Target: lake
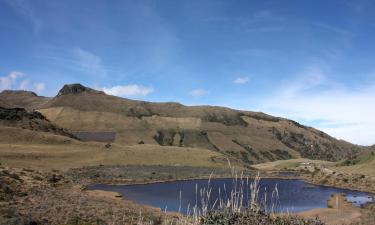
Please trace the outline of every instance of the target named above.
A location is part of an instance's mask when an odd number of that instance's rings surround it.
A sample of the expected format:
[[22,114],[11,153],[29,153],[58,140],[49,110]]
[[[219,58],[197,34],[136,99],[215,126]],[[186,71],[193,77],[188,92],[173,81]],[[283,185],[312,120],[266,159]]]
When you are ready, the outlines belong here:
[[[346,194],[347,200],[358,206],[371,202],[375,199],[371,194],[363,192],[337,188],[309,184],[301,180],[291,179],[261,179],[259,191],[261,198],[265,204],[267,209],[270,210],[272,205],[276,205],[275,211],[280,212],[296,212],[309,210],[315,208],[327,208],[327,200],[334,194]],[[88,189],[95,190],[115,191],[122,194],[127,199],[132,200],[138,203],[157,207],[167,211],[180,211],[185,214],[188,209],[195,205],[200,205],[200,197],[199,190],[208,187],[208,179],[197,179],[199,180],[178,181],[146,184],[124,185],[116,185],[98,184],[90,185]],[[212,204],[220,195],[223,200],[229,197],[234,184],[233,179],[210,179],[210,186],[212,190],[210,200]],[[274,191],[277,184],[279,200],[271,202],[273,189]],[[244,190],[244,200],[250,193],[246,187]],[[245,200],[245,206],[247,201]]]

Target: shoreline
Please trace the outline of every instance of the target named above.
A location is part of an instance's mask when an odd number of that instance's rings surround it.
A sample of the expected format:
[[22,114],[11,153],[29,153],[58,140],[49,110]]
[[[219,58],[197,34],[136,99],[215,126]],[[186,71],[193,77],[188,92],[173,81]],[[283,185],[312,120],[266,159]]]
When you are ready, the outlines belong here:
[[[315,183],[310,181],[304,177],[300,176],[287,177],[279,176],[264,176],[259,178],[260,180],[265,179],[270,179],[293,180],[299,180],[311,185],[326,187],[330,187],[337,188],[345,190],[362,192],[371,195],[371,202],[369,202],[360,206],[357,206],[352,202],[347,201],[347,203],[351,205],[353,209],[363,209],[365,206],[375,204],[375,193],[370,191],[366,191],[338,186]],[[97,189],[91,189],[87,186],[96,185],[101,185],[99,184],[108,185],[120,186],[141,185],[152,184],[165,183],[169,183],[181,181],[207,180],[210,179],[233,179],[233,177],[226,176],[220,177],[211,177],[209,176],[207,177],[188,178],[182,179],[164,180],[146,181],[142,182],[124,183],[109,183],[111,182],[103,183],[92,183],[85,185],[88,189],[84,191],[99,191],[108,192],[103,190]],[[311,211],[320,211],[324,213],[326,210],[330,210],[328,202],[332,200],[333,196],[328,199],[326,208],[317,208],[311,209],[304,211],[291,213],[297,215],[301,213],[307,213]],[[111,191],[107,191],[111,193],[115,193],[121,196],[115,198],[122,200],[127,200],[139,204],[138,202],[131,200],[121,194],[122,193]],[[140,204],[146,207],[156,208],[164,213],[163,209],[159,208],[150,205],[144,204]],[[244,179],[253,179],[256,177],[241,178]],[[176,212],[172,211],[166,213],[182,213],[180,212]],[[341,193],[337,193],[333,195],[341,195]],[[347,198],[344,196],[345,200]]]
[[[122,186],[139,185],[151,184],[164,183],[168,183],[182,181],[186,181],[216,179],[233,179],[233,176],[212,176],[214,177],[206,176],[202,176],[204,177],[188,178],[175,179],[165,180],[141,181],[130,182],[126,183],[118,182],[94,182],[83,185],[87,187],[89,186],[103,184],[106,185]],[[366,190],[358,188],[344,187],[345,186],[335,185],[324,184],[317,182],[315,182],[303,176],[295,176],[291,177],[281,176],[260,176],[260,179],[270,179],[293,180],[301,180],[308,184],[320,186],[325,187],[330,187],[353,191],[357,191],[373,195],[374,195],[375,198],[375,191],[370,190]],[[241,179],[253,179],[256,177],[252,176],[249,176]],[[237,178],[240,179],[242,178]]]

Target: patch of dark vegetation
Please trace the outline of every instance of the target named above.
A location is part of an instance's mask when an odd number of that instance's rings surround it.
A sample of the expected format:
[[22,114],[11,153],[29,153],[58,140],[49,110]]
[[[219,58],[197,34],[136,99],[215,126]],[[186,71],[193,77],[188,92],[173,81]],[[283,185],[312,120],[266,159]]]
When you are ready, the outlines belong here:
[[141,119],[143,117],[150,117],[154,115],[159,115],[156,113],[151,111],[147,106],[145,102],[140,102],[139,105],[135,105],[137,106],[127,108],[126,115],[132,117],[136,117],[139,119]]
[[231,114],[212,112],[208,112],[201,118],[205,121],[210,122],[214,122],[221,123],[227,126],[236,126],[236,125],[245,127],[249,125],[240,117],[244,115],[241,113]]
[[338,165],[342,166],[349,166],[358,164],[360,161],[360,159],[358,158],[355,158],[351,159],[347,159],[343,162]]
[[275,159],[273,155],[269,152],[265,151],[261,151],[259,152],[262,156],[270,161],[275,161]]
[[241,156],[241,159],[243,162],[251,165],[252,164],[254,164],[254,161],[252,161],[247,152],[240,152]]
[[154,136],[155,141],[160,145],[163,146],[172,146],[174,142],[174,137],[176,134],[176,132],[172,130],[167,130],[165,131],[157,131],[157,135]]
[[58,127],[50,122],[45,116],[40,113],[35,111],[29,112],[22,108],[4,108],[0,107],[0,125],[11,126],[9,127],[14,127],[36,131],[49,132],[60,135],[63,135],[72,138],[79,139],[71,133],[64,129]]
[[219,211],[211,211],[205,216],[201,218],[200,224],[203,225],[263,225],[324,225],[324,223],[317,219],[304,219],[296,217],[291,216],[279,217],[275,217],[270,215],[263,212],[255,212],[249,211],[241,212]]
[[220,151],[214,144],[210,142],[209,138],[207,136],[207,132],[205,131],[189,130],[181,130],[177,131],[177,130],[170,129],[168,130],[161,130],[157,131],[157,134],[153,136],[154,139],[159,145],[164,146],[188,147],[198,147],[212,150],[216,151]]
[[180,132],[178,133],[180,137],[179,144],[179,146],[182,147],[184,146],[184,137],[185,137],[184,133]]
[[[241,153],[242,155],[243,161],[248,161],[252,163],[250,164],[254,164],[256,163],[269,161],[269,159],[265,160],[260,153],[260,152],[254,149],[248,145],[243,144],[236,140],[231,140],[235,143],[239,145],[244,149],[245,149],[246,153]],[[267,156],[269,157],[268,154]],[[272,155],[271,156],[272,158]]]
[[297,122],[292,120],[287,120],[295,126],[300,128],[304,128],[305,130],[306,127]]
[[256,160],[260,160],[260,158],[258,154],[257,154],[253,148],[247,145],[245,145],[241,143],[236,140],[231,140],[235,143],[239,145],[247,151],[251,156],[252,157],[256,159]]
[[280,122],[281,120],[281,118],[276,117],[272,116],[262,113],[252,113],[250,114],[242,114],[242,115],[250,117],[258,120],[262,120],[272,122]]
[[271,152],[275,155],[278,160],[284,160],[291,159],[292,157],[288,151],[284,150],[277,149],[275,150],[271,150]]
[[26,119],[30,120],[37,119],[49,121],[40,113],[35,111],[33,112],[29,112],[22,108],[4,108],[0,107],[0,120],[20,121],[21,120]]
[[358,149],[353,147],[349,149],[344,149],[338,146],[336,143],[316,140],[311,140],[305,137],[303,133],[298,133],[285,130],[281,131],[274,127],[273,126],[271,131],[276,139],[280,141],[288,147],[299,152],[303,158],[317,159],[319,160],[336,161],[341,160],[358,154]]

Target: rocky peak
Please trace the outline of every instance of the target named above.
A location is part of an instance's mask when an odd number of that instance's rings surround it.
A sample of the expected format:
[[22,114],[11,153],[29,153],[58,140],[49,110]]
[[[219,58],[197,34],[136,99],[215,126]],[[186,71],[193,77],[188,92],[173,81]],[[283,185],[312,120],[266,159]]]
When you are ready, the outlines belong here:
[[102,93],[102,92],[94,90],[94,89],[89,88],[77,83],[78,84],[68,84],[64,85],[62,89],[59,92],[57,96],[59,96],[69,94],[79,94],[85,92]]

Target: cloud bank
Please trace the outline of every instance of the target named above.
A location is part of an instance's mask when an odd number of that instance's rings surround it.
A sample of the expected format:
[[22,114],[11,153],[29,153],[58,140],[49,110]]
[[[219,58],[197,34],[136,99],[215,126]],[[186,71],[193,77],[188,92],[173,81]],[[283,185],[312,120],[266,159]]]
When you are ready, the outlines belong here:
[[146,96],[152,92],[154,91],[153,88],[146,87],[141,85],[131,84],[133,85],[116,86],[110,87],[106,87],[102,88],[103,91],[108,94],[123,97],[142,97]]
[[189,96],[194,97],[200,97],[207,94],[208,92],[206,90],[202,89],[194,89],[189,92]]
[[[7,90],[27,90],[30,82],[28,79],[26,79],[21,80],[19,79],[26,76],[23,72],[14,71],[5,76],[0,77],[0,91]],[[38,82],[40,83],[33,83],[34,87],[32,90],[36,92],[37,94],[41,94],[45,89],[46,85],[44,83]]]

